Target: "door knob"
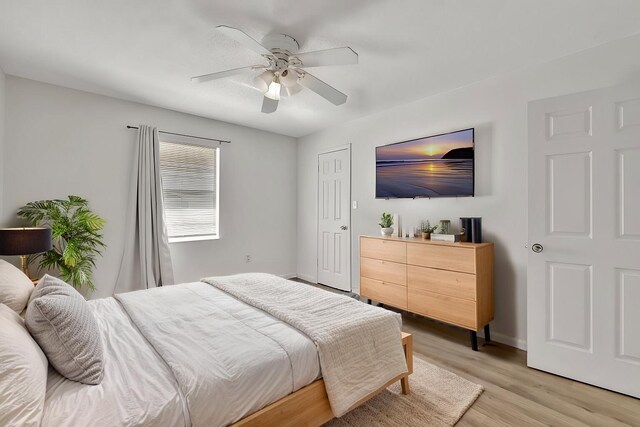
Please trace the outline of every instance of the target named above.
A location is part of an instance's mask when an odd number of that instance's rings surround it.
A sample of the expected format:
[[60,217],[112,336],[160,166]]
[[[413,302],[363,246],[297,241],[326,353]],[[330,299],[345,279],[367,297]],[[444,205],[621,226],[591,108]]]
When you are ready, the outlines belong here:
[[346,230],[349,228],[345,225],[344,225],[339,228],[342,230]]
[[533,252],[537,253],[541,253],[544,249],[542,245],[538,243],[534,243],[531,248]]

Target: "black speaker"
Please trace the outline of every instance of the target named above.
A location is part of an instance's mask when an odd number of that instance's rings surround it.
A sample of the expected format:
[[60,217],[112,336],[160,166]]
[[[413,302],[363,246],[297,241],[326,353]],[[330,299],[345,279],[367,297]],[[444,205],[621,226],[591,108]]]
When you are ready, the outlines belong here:
[[479,216],[475,218],[471,218],[471,242],[476,243],[482,243],[482,220]]

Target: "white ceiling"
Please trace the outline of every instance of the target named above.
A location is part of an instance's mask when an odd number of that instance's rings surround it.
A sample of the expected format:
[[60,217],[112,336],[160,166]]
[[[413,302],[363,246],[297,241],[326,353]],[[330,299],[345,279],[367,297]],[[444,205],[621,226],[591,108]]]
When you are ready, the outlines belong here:
[[[9,74],[149,104],[298,137],[338,123],[480,80],[504,72],[546,61],[640,32],[640,1],[607,0],[409,0],[397,1],[347,0],[252,0],[248,1],[174,0],[44,1],[0,0],[0,67]],[[236,26],[258,40],[270,32],[286,33],[300,41],[301,52],[348,45],[359,53],[360,65],[315,68],[313,74],[350,96],[346,104],[336,107],[307,90],[281,101],[278,111],[269,115],[260,113],[262,94],[250,86],[251,75],[199,84],[189,82],[192,76],[259,63],[261,57],[216,33],[215,25]]]

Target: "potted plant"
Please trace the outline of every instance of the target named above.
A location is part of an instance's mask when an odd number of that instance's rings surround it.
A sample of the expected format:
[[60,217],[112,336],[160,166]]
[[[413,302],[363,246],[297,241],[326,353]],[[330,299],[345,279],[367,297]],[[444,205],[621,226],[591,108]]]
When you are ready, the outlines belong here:
[[394,230],[392,226],[393,224],[393,218],[391,214],[384,212],[382,215],[381,220],[379,224],[381,228],[381,234],[384,236],[390,236],[392,235]]
[[427,220],[426,222],[422,222],[421,228],[422,234],[422,238],[426,240],[431,238],[430,237],[431,233],[433,233],[438,227],[437,225],[433,226],[431,226],[429,221]]
[[87,200],[77,196],[68,196],[68,199],[47,200],[31,202],[19,209],[18,216],[36,226],[49,226],[52,231],[53,248],[41,255],[40,268],[57,268],[62,279],[77,288],[85,286],[90,290],[96,290],[91,277],[96,258],[106,246],[102,241],[103,235],[101,234],[105,221],[89,209]]

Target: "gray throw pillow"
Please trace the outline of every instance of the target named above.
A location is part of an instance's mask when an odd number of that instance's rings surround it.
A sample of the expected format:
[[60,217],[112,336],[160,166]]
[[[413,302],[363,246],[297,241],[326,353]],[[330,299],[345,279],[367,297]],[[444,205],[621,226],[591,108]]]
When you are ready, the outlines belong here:
[[44,352],[52,366],[62,375],[69,379],[86,384],[96,385],[101,382],[103,374],[103,348],[97,322],[86,300],[72,287],[63,281],[46,274],[38,283],[32,293],[27,309],[25,320],[28,330]]

